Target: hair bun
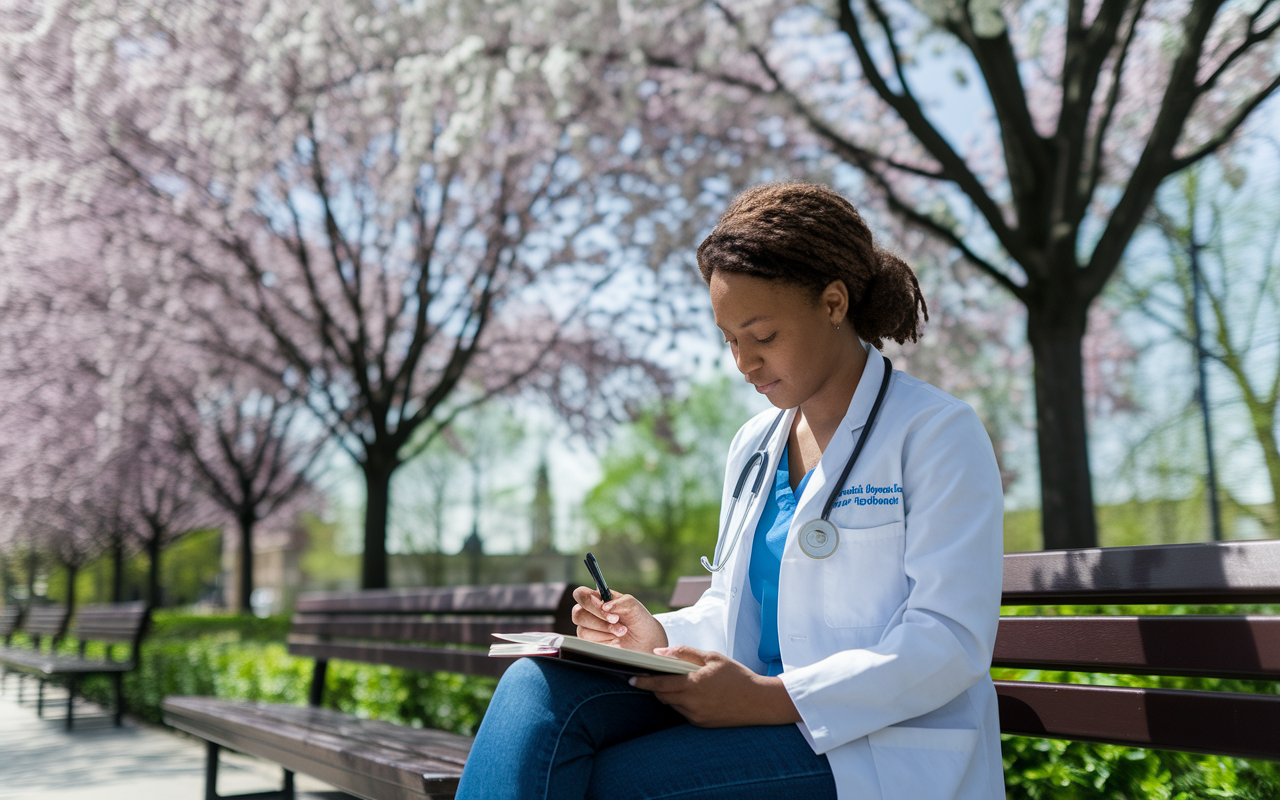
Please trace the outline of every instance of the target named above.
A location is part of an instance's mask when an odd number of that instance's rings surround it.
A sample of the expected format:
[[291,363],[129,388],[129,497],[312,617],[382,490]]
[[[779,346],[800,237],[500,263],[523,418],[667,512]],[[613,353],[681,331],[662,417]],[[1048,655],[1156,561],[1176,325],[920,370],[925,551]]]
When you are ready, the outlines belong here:
[[900,344],[917,341],[921,331],[921,316],[928,321],[927,306],[914,273],[906,263],[894,253],[878,246],[874,248],[875,268],[864,283],[861,295],[852,308],[859,334],[874,347],[882,348],[884,339],[890,339]]
[[738,273],[807,287],[814,302],[833,281],[842,281],[849,293],[848,321],[857,335],[880,349],[887,338],[902,343],[919,339],[922,310],[927,321],[927,308],[914,273],[901,258],[875,245],[872,233],[853,204],[829,187],[807,183],[769,183],[746,189],[734,199],[713,231],[697,248],[697,261],[702,277],[709,285],[715,272]]

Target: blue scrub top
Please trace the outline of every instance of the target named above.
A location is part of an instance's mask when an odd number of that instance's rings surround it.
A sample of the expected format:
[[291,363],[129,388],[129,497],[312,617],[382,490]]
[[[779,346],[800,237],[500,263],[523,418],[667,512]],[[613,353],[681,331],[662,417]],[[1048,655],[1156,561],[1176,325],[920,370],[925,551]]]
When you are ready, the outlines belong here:
[[777,608],[779,573],[786,540],[797,504],[796,497],[802,494],[813,470],[806,473],[793,493],[790,484],[787,447],[785,445],[775,476],[773,491],[769,493],[755,532],[749,566],[749,584],[754,596],[761,606],[761,636],[758,652],[759,659],[767,665],[766,676],[776,676],[783,672],[777,628]]

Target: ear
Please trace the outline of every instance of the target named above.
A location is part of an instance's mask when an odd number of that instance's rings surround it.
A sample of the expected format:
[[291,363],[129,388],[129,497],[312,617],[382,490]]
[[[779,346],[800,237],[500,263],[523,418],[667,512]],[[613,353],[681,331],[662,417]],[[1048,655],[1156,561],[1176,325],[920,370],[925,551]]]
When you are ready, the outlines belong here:
[[825,288],[820,296],[819,305],[833,326],[840,325],[845,319],[849,310],[849,296],[847,287],[841,279],[835,279]]

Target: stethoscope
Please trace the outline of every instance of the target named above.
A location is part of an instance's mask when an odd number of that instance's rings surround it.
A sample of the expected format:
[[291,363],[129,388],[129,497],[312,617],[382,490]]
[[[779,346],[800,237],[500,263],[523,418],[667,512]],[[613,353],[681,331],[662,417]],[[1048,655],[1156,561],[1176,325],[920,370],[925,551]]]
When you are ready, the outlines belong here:
[[[710,572],[718,572],[724,569],[736,546],[767,472],[769,460],[768,443],[787,412],[783,410],[777,416],[744,466],[736,483],[727,515],[718,539],[713,564],[704,555],[701,559],[702,566]],[[892,373],[892,362],[887,358],[883,358],[885,369],[880,388],[865,425],[837,482],[833,484],[820,518],[805,523],[800,530],[798,543],[802,551],[811,558],[822,559],[831,556],[840,544],[838,531],[828,518],[841,489],[852,470],[868,438],[884,400]],[[725,541],[724,535],[732,521],[734,510],[751,471],[758,467],[746,506],[722,561],[721,551]]]

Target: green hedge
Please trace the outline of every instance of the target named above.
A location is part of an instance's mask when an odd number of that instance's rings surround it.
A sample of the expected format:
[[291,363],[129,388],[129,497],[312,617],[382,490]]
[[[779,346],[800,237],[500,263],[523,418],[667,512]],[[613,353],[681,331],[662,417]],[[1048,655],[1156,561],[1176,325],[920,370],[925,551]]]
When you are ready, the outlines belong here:
[[[1265,800],[1280,797],[1280,763],[1014,736],[1002,736],[1007,796],[1013,800],[1072,800],[1094,798],[1113,800],[1184,800],[1225,797]],[[183,617],[160,614],[142,647],[140,668],[124,678],[130,713],[159,723],[161,702],[166,695],[208,695],[222,698],[305,704],[313,661],[290,656],[281,640],[288,621],[227,617]],[[497,682],[449,673],[428,673],[334,661],[328,671],[326,705],[363,717],[377,718],[417,727],[432,727],[470,735],[476,730]],[[1280,693],[1280,684],[1268,682],[995,670],[996,678],[1116,685]],[[102,703],[111,703],[110,682],[104,678],[88,678],[82,684],[85,695]],[[1015,613],[1100,613],[1104,608],[1009,609]],[[1108,608],[1107,613],[1133,613],[1133,608]],[[1241,612],[1275,611],[1250,607]]]
[[284,641],[289,630],[290,616],[280,615],[264,618],[242,615],[192,615],[157,609],[153,612],[147,639],[194,639],[213,636],[238,640],[273,641]]
[[[1280,797],[1280,763],[1262,761],[1007,735],[1002,737],[1007,796],[1012,800],[1073,800],[1091,798],[1122,800],[1191,800],[1195,798],[1237,798],[1269,800]],[[1280,694],[1280,682],[1156,676],[1142,676],[1003,669],[991,670],[996,680],[1023,680],[1096,685]],[[1143,606],[1085,606],[1007,607],[1001,610],[1005,616],[1057,616],[1185,614],[1279,614],[1280,605]]]
[[[289,656],[284,642],[266,640],[276,621],[211,617],[166,618],[161,615],[140,648],[138,669],[124,675],[125,698],[129,713],[153,722],[162,722],[161,702],[167,695],[203,695],[231,699],[305,705],[313,669],[312,659]],[[331,661],[326,680],[325,705],[362,717],[382,719],[416,727],[431,727],[469,735],[473,734],[497,684],[495,679],[441,672],[425,673],[390,667]],[[88,698],[107,706],[114,701],[109,677],[89,676],[80,683],[80,691]],[[91,642],[86,655],[102,657],[105,647]],[[74,643],[66,642],[62,648],[74,653]],[[199,631],[199,635],[187,639],[181,634]]]

